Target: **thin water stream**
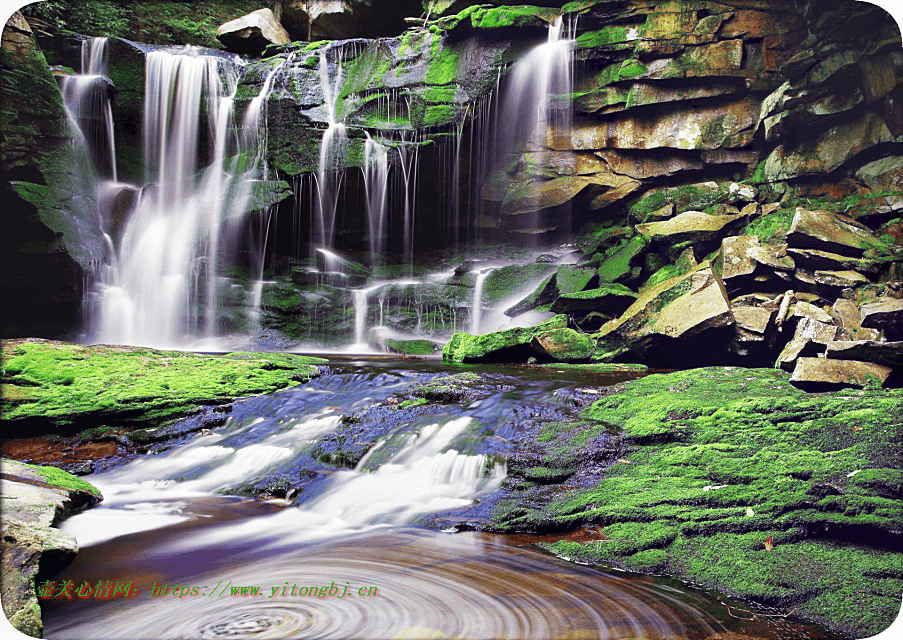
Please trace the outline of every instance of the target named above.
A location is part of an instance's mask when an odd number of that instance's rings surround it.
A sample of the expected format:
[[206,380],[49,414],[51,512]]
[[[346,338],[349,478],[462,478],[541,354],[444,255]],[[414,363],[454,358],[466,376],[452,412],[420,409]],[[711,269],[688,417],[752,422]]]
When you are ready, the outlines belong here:
[[[754,638],[834,638],[818,628],[782,618],[742,614],[749,606],[695,590],[673,580],[602,571],[558,560],[530,545],[541,538],[438,530],[454,520],[476,522],[488,515],[479,511],[505,479],[504,458],[523,430],[573,412],[575,394],[591,395],[620,378],[536,368],[474,367],[449,370],[438,362],[343,358],[332,361],[328,373],[301,386],[235,403],[228,423],[209,434],[199,434],[171,449],[90,478],[105,493],[104,503],[65,521],[61,527],[76,536],[82,548],[75,562],[54,579],[94,587],[99,581],[132,582],[139,593],[130,599],[58,598],[44,601],[45,635],[49,638],[538,638],[645,638],[702,640],[730,630]],[[441,403],[413,404],[403,401],[447,373],[479,374],[467,393]],[[250,487],[273,486],[284,478],[307,479],[280,500],[258,500],[232,495]],[[352,460],[342,468],[323,464],[320,451],[333,451],[338,441]]]

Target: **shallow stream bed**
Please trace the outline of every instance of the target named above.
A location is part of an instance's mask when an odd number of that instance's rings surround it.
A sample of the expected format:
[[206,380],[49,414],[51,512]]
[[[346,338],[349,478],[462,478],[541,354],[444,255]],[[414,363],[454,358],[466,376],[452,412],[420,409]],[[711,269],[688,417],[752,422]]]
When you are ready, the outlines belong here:
[[[82,548],[75,562],[52,580],[73,582],[72,597],[43,599],[45,638],[112,638],[644,638],[700,640],[746,637],[772,639],[839,638],[823,629],[668,579],[590,568],[553,557],[531,544],[550,537],[510,536],[463,530],[490,523],[491,496],[504,491],[507,457],[513,455],[520,436],[551,420],[565,420],[623,376],[538,368],[462,367],[451,371],[436,362],[341,360],[331,363],[329,372],[302,386],[234,404],[231,421],[211,434],[199,434],[174,448],[90,478],[105,494],[105,502],[64,522],[60,527],[76,536]],[[107,600],[77,595],[92,593],[100,581],[133,582],[137,595]],[[447,374],[475,373],[460,385],[440,384]],[[284,499],[259,500],[281,490]]]

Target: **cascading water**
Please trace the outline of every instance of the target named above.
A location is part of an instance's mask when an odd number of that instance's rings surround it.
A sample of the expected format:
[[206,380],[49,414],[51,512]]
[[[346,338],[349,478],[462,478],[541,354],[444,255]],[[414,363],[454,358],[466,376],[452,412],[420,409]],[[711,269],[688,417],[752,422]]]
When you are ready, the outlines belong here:
[[382,254],[385,248],[386,222],[386,197],[388,177],[388,155],[385,148],[367,134],[364,150],[364,160],[365,164],[363,169],[366,197],[366,205],[371,254],[374,258]]
[[482,297],[485,280],[492,272],[495,268],[487,268],[475,271],[475,277],[474,294],[472,308],[470,333],[474,335],[480,335],[480,327],[482,311]]
[[338,61],[334,66],[334,77],[330,78],[329,63],[326,56],[327,48],[320,49],[318,70],[321,89],[323,93],[328,125],[324,131],[320,149],[318,171],[318,208],[319,238],[322,247],[331,248],[334,234],[338,201],[344,175],[344,161],[347,150],[347,136],[345,124],[337,120],[337,104],[343,80],[343,68],[341,64],[342,50],[338,51]]
[[[266,146],[265,117],[260,117],[279,66],[270,72],[258,97],[251,101],[240,129],[234,121],[233,106],[240,68],[234,59],[205,55],[189,48],[185,50],[160,50],[147,53],[143,139],[147,183],[140,191],[136,205],[117,241],[116,260],[108,278],[100,284],[100,307],[93,337],[96,341],[162,347],[182,346],[197,338],[216,336],[220,289],[219,270],[222,226],[247,209],[253,180],[262,173]],[[211,150],[207,157],[199,156],[198,150],[206,146]],[[257,268],[262,271],[262,250]]]
[[113,183],[117,182],[117,176],[113,122],[109,93],[109,82],[106,78],[107,38],[96,37],[82,41],[81,60],[81,75],[63,76],[60,81],[64,104],[72,121],[76,123],[88,143],[95,167],[100,175],[108,176]]

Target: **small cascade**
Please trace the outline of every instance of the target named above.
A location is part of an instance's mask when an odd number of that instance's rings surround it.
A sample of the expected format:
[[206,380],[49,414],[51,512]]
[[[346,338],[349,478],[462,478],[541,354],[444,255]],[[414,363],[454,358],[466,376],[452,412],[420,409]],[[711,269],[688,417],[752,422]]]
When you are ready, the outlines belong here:
[[75,122],[87,142],[94,166],[99,175],[108,177],[114,183],[118,181],[115,153],[115,140],[110,95],[110,83],[106,76],[107,38],[95,37],[82,41],[81,60],[81,74],[74,76],[62,76],[60,82],[64,104],[71,120]]
[[484,284],[486,279],[495,269],[495,267],[472,271],[475,275],[474,297],[472,307],[471,325],[470,332],[473,335],[480,335],[480,328],[482,312],[482,300]]
[[365,164],[363,169],[366,197],[366,207],[370,245],[370,250],[374,259],[383,253],[385,246],[385,237],[387,232],[386,201],[388,174],[388,155],[385,148],[367,134],[364,150],[364,160]]
[[352,291],[355,315],[354,336],[354,343],[351,348],[367,348],[365,331],[366,329],[366,320],[368,312],[368,303],[367,298],[373,292],[381,288],[384,284],[378,284],[362,289],[357,289]]
[[339,61],[334,65],[335,69],[334,77],[330,78],[329,64],[326,56],[327,48],[323,47],[319,54],[319,77],[321,89],[324,95],[328,126],[324,131],[320,149],[317,179],[318,183],[318,210],[319,232],[321,246],[328,248],[332,247],[336,219],[336,211],[344,174],[344,161],[347,150],[347,135],[344,123],[337,121],[337,103],[343,80],[343,69],[341,63],[341,48],[338,53]]

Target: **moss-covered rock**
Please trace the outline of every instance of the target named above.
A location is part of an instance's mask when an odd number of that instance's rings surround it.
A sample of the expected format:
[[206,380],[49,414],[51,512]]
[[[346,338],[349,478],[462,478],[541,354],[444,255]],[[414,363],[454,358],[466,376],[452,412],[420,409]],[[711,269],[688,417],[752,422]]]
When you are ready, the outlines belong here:
[[500,530],[562,530],[593,524],[603,536],[589,544],[557,542],[549,549],[570,559],[646,572],[667,573],[750,600],[794,612],[859,638],[885,629],[898,613],[902,585],[900,464],[895,454],[896,416],[903,414],[903,393],[896,389],[808,394],[789,385],[789,375],[777,370],[718,367],[651,376],[621,384],[584,413],[585,418],[619,425],[628,451],[612,461],[600,479],[580,488],[555,487],[544,500],[522,503],[516,512],[503,500],[492,516]]
[[529,345],[535,335],[544,331],[566,328],[568,320],[566,315],[559,315],[537,326],[509,329],[478,336],[462,333],[455,333],[443,349],[443,360],[457,363],[498,361],[505,362],[524,362],[534,354]]
[[541,332],[534,335],[530,343],[532,348],[541,358],[564,362],[587,362],[594,351],[594,343],[588,336],[569,328],[561,328]]
[[219,356],[160,351],[135,347],[83,346],[46,340],[26,339],[3,341],[3,422],[9,435],[22,436],[43,432],[74,431],[101,424],[156,426],[192,413],[201,405],[226,403],[240,396],[269,392],[301,383],[320,374],[314,363],[322,360],[289,354],[266,354],[236,353]]

